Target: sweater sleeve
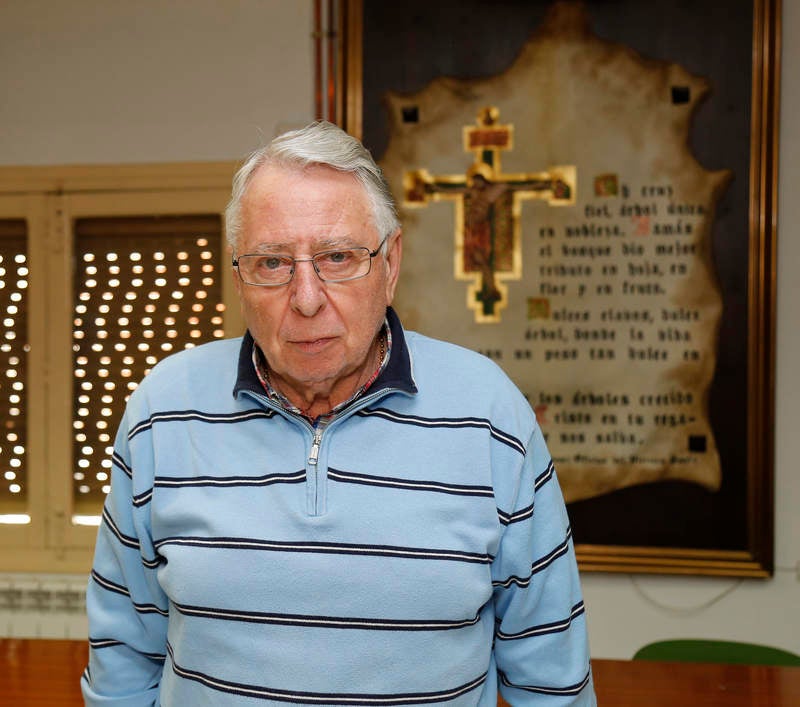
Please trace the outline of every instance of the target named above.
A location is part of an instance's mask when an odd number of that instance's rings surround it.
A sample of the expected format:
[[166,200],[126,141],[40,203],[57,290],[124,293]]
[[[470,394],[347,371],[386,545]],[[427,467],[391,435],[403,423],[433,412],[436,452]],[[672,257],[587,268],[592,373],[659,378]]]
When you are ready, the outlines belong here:
[[157,581],[158,556],[153,546],[149,525],[149,500],[152,493],[152,475],[146,452],[141,462],[143,473],[139,473],[132,458],[126,413],[118,432],[112,459],[112,477],[111,490],[106,500],[97,539],[94,562],[87,591],[87,610],[89,621],[89,664],[80,681],[86,706],[147,707],[157,704],[159,687],[166,654],[167,600]]
[[568,517],[553,463],[539,427],[535,425],[523,461],[513,508],[503,521],[506,525],[498,552],[492,566],[496,623],[494,652],[501,694],[510,704],[549,707],[590,707],[596,705],[590,665],[585,611]]

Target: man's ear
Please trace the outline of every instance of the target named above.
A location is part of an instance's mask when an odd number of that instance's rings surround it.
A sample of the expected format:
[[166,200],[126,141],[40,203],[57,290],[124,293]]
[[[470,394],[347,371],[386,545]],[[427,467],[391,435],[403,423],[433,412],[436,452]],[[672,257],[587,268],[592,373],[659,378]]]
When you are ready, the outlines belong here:
[[388,240],[385,262],[387,270],[386,285],[386,298],[387,306],[391,304],[393,300],[399,276],[401,260],[402,260],[402,230],[398,228],[396,232],[391,235]]
[[[241,298],[242,291],[242,282],[236,267],[232,265],[231,268],[231,273],[233,280],[234,287],[238,296]],[[226,247],[226,254],[231,263],[234,258],[234,251],[232,246],[229,243]]]

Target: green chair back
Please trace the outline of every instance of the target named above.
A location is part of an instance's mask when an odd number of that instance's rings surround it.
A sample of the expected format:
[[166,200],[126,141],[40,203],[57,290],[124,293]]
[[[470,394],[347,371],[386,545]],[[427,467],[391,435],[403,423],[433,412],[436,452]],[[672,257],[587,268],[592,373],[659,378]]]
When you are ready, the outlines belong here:
[[761,665],[800,666],[800,656],[782,649],[756,644],[732,641],[693,639],[677,639],[654,642],[639,649],[634,656],[634,660],[645,660],[718,663]]

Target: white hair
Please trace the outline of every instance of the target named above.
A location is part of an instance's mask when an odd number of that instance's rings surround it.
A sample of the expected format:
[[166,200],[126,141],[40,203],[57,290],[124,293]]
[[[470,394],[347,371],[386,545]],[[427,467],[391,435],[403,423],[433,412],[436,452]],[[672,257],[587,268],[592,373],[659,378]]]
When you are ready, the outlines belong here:
[[225,212],[226,239],[235,251],[241,228],[241,203],[250,181],[257,170],[265,165],[281,167],[303,167],[313,165],[325,166],[353,175],[363,187],[370,202],[374,224],[382,240],[398,230],[400,226],[394,201],[383,173],[362,143],[335,125],[326,121],[317,121],[303,128],[285,133],[273,139],[271,143],[252,153],[234,176],[231,197]]

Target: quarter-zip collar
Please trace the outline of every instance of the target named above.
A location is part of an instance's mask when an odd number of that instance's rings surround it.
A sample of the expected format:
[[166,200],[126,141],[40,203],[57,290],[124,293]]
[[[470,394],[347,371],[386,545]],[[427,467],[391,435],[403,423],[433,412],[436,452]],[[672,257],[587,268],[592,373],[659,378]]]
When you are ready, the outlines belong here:
[[[417,394],[417,388],[413,375],[411,356],[406,343],[401,323],[394,309],[387,306],[386,319],[391,332],[392,344],[389,361],[369,389],[368,396],[372,397],[380,391],[389,389],[401,391],[410,394]],[[245,391],[263,395],[264,391],[256,373],[252,358],[254,340],[248,329],[243,338],[239,354],[237,378],[233,392],[234,397]]]

